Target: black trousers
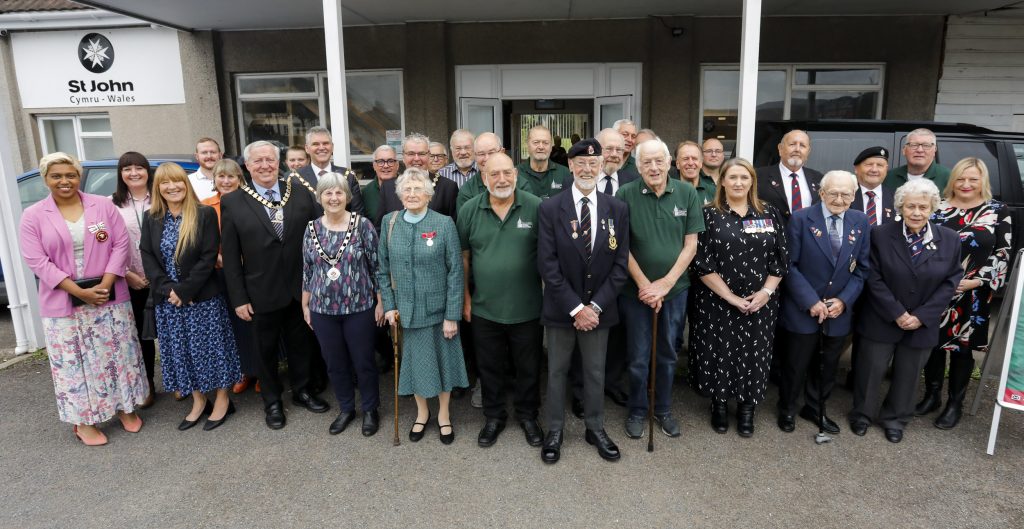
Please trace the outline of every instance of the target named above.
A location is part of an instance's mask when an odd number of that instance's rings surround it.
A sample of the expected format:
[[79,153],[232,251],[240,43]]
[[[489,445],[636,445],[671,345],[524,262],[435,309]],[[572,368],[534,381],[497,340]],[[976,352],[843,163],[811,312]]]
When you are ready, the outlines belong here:
[[827,400],[835,385],[835,378],[839,359],[847,336],[827,336],[820,332],[815,334],[799,334],[779,329],[783,332],[782,339],[786,352],[780,371],[780,378],[778,410],[781,415],[796,415],[800,409],[800,398],[803,393],[804,404],[817,413],[822,402]]
[[[141,336],[144,319],[144,312],[146,303],[150,295],[151,290],[147,287],[139,290],[129,288],[130,299],[137,332]],[[146,370],[146,376],[149,383],[151,393],[155,394],[156,390],[155,385],[155,363],[156,349],[154,340],[143,340],[139,339],[141,347],[144,363]]]
[[901,345],[877,342],[860,336],[860,347],[855,368],[854,406],[848,417],[851,423],[869,424],[873,421],[878,404],[883,378],[891,359],[893,367],[891,383],[881,408],[877,415],[877,422],[884,428],[902,430],[914,415],[914,402],[921,371],[927,361],[931,348],[913,348]]
[[506,401],[506,375],[510,365],[515,375],[513,402],[516,418],[520,420],[537,419],[540,403],[540,371],[542,352],[543,328],[537,320],[514,324],[502,324],[474,315],[472,319],[472,326],[476,348],[477,362],[481,384],[484,414],[488,418],[507,420]]
[[[607,344],[605,366],[604,389],[629,397],[629,383],[626,374],[626,333],[624,325],[620,323],[608,329]],[[578,400],[584,400],[584,379],[580,349],[578,343],[573,352],[570,369],[570,378],[572,386],[573,397]]]
[[278,371],[280,345],[283,341],[287,353],[288,373],[293,393],[307,388],[315,365],[324,365],[315,335],[303,319],[300,303],[293,299],[287,306],[277,310],[255,314],[251,325],[256,354],[255,362],[256,374],[260,381],[262,397],[265,405],[280,401],[283,388]]

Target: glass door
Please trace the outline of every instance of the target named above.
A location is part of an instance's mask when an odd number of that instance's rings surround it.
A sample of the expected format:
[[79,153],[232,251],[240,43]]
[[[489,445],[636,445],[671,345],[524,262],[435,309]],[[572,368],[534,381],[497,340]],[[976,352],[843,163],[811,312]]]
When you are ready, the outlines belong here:
[[611,128],[615,122],[621,119],[629,119],[633,121],[632,110],[631,95],[617,95],[617,96],[595,97],[595,120],[598,125],[595,134],[601,130],[607,128]]
[[502,137],[502,107],[501,100],[496,98],[460,98],[459,128],[469,129],[475,136],[483,132],[492,132]]

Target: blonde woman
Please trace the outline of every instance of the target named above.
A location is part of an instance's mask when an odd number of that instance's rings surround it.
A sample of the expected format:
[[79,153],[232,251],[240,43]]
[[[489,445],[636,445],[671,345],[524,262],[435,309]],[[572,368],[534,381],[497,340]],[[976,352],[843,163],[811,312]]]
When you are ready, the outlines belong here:
[[[167,390],[193,395],[192,409],[177,428],[183,431],[195,426],[203,414],[210,415],[203,430],[211,430],[221,425],[234,410],[227,391],[240,377],[237,350],[227,313],[226,303],[213,273],[220,241],[216,211],[200,204],[183,169],[175,163],[164,163],[157,168],[153,184],[152,207],[144,219],[141,243],[141,251],[146,274],[149,279],[156,313],[157,335],[160,345],[163,382]],[[205,393],[216,390],[216,402],[211,406]]]

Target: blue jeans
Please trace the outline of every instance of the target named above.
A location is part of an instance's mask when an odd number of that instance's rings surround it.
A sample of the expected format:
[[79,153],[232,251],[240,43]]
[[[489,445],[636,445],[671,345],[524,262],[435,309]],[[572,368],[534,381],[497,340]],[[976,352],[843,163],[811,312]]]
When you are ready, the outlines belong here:
[[[650,370],[652,335],[652,309],[632,295],[624,295],[619,297],[620,320],[625,323],[630,390],[628,403],[631,415],[646,415],[648,407],[648,381]],[[660,415],[670,412],[672,388],[677,360],[677,354],[673,346],[685,318],[688,290],[683,290],[677,296],[663,303],[661,310],[658,314],[658,332],[657,341],[655,413]]]

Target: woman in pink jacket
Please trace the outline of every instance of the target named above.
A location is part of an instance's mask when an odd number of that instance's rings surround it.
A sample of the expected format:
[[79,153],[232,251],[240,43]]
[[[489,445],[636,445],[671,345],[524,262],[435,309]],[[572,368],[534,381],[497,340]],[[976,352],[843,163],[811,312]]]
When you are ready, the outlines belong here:
[[74,425],[73,432],[85,445],[105,445],[108,439],[96,426],[116,416],[126,431],[134,433],[141,429],[142,421],[134,411],[146,398],[150,390],[147,381],[124,274],[129,256],[129,236],[121,214],[108,198],[79,192],[82,167],[74,157],[60,152],[44,156],[40,162],[40,174],[50,191],[50,196],[25,210],[19,227],[24,259],[38,278],[40,306],[60,420]]

